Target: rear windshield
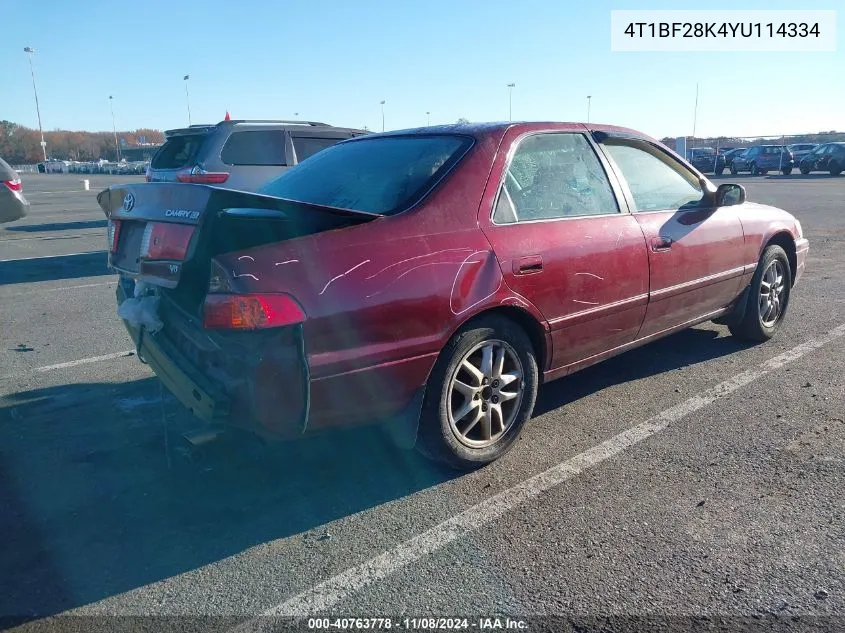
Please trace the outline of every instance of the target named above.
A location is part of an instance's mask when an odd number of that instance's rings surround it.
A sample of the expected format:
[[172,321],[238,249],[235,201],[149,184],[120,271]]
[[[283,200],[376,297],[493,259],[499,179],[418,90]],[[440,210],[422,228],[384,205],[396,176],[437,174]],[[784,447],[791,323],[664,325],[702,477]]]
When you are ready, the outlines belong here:
[[203,142],[206,138],[206,134],[189,134],[169,137],[153,158],[151,162],[151,169],[179,169],[194,164]]
[[416,135],[367,138],[335,145],[320,152],[263,187],[262,193],[307,203],[388,215],[400,212],[418,203],[434,186],[465,154],[472,144],[472,138],[452,135]]
[[781,154],[786,149],[781,146],[763,146],[760,151],[764,154]]

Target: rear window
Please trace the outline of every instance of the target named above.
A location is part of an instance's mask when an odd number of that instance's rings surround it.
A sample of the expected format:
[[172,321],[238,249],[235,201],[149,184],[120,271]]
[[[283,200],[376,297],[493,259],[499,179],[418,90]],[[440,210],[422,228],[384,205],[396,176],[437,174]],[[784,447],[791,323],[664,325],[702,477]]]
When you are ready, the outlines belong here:
[[316,153],[333,145],[344,139],[340,138],[322,138],[306,136],[292,136],[293,145],[298,162],[302,162]]
[[782,153],[786,148],[779,146],[765,146],[761,148],[762,154],[772,154],[777,155]]
[[152,159],[151,168],[156,169],[178,169],[194,164],[199,151],[206,136],[205,134],[189,134],[169,137]]
[[465,154],[474,141],[468,137],[449,135],[416,135],[367,138],[332,146],[316,154],[312,158],[288,171],[262,188],[262,193],[307,203],[388,215],[397,213],[418,203]]
[[281,130],[236,131],[229,136],[221,152],[221,161],[228,165],[275,166],[286,166],[285,147],[285,132]]

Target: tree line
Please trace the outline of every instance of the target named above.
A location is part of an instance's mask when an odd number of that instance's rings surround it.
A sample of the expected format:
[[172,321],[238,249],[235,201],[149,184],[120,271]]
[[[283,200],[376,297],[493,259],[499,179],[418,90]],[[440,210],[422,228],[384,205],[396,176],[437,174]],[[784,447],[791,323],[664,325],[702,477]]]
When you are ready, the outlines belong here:
[[[117,151],[113,132],[97,132],[57,130],[43,132],[49,159],[81,161],[93,161],[101,159],[113,161],[117,160]],[[24,164],[33,164],[43,160],[43,154],[40,144],[40,132],[36,130],[4,120],[0,122],[0,158],[13,165]],[[142,139],[147,143],[160,144],[164,139],[163,134],[160,130],[146,129],[138,129],[133,131],[117,131],[118,143],[122,139],[126,146],[137,146]]]

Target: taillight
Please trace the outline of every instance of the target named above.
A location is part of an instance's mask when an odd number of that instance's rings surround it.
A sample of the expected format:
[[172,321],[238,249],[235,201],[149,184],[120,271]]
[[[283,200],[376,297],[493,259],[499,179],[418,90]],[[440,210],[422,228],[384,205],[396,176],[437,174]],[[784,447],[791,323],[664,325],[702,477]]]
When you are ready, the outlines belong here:
[[180,224],[151,222],[145,227],[140,250],[140,258],[150,260],[184,260],[190,241],[195,229],[194,226]]
[[115,253],[117,250],[121,225],[121,221],[117,220],[109,220],[108,225],[108,241],[111,253]]
[[229,176],[229,172],[210,172],[205,170],[198,166],[191,168],[187,168],[177,172],[176,176],[178,181],[183,183],[202,184],[220,184],[225,182]]
[[13,191],[18,192],[22,190],[22,182],[19,178],[15,178],[15,179],[3,181],[6,187]]
[[246,330],[273,328],[302,323],[306,318],[303,310],[291,296],[284,294],[208,294],[205,299],[203,315],[203,324],[206,329],[223,329]]

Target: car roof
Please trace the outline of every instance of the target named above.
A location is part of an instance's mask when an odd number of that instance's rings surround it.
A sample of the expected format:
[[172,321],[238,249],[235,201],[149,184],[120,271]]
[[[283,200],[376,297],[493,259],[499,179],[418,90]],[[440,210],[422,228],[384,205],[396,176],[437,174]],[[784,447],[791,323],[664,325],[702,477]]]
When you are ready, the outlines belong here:
[[515,128],[523,132],[548,131],[569,131],[578,130],[590,132],[603,132],[607,134],[631,136],[640,139],[660,143],[660,141],[634,129],[618,126],[577,122],[543,121],[521,121],[517,122],[484,122],[438,125],[410,128],[370,134],[343,142],[355,142],[366,139],[372,138],[414,135],[455,134],[471,136],[479,140],[488,137],[502,137],[507,130]]
[[335,126],[325,123],[310,121],[278,120],[239,120],[233,119],[213,124],[195,124],[187,127],[170,129],[165,131],[166,137],[177,135],[182,135],[202,133],[207,133],[213,130],[224,130],[239,127],[249,127],[261,130],[274,129],[308,131],[325,131],[355,133],[365,133],[365,130]]

